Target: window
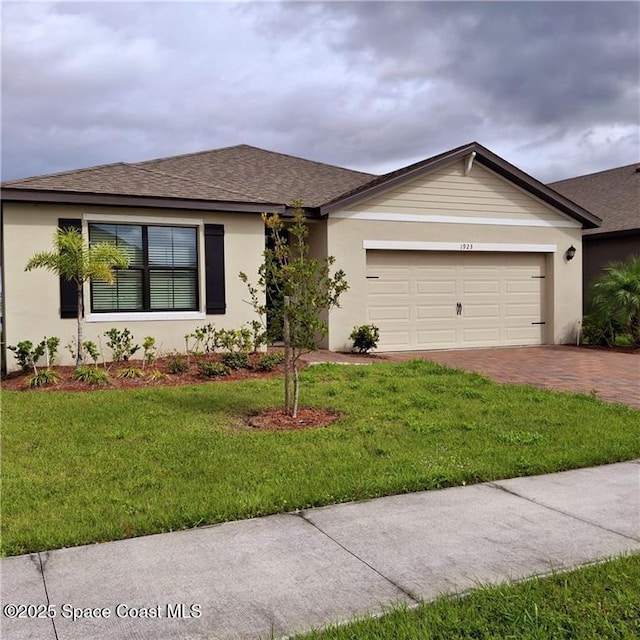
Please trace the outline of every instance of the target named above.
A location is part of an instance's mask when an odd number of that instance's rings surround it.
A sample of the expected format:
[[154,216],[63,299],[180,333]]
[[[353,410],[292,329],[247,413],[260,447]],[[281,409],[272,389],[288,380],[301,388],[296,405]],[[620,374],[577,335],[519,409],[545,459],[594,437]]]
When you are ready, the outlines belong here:
[[130,263],[128,270],[117,270],[115,286],[98,281],[91,281],[91,312],[138,311],[196,311],[199,307],[198,286],[197,228],[123,224],[91,223],[89,227],[90,243],[112,242],[127,255]]

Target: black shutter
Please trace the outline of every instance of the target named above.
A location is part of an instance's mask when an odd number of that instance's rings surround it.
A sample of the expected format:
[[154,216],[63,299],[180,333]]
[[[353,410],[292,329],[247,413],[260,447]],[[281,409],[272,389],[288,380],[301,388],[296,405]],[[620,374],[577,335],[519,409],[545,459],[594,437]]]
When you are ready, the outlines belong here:
[[[60,314],[61,318],[77,318],[77,292],[75,283],[60,277]],[[68,229],[73,228],[82,231],[82,223],[81,219],[58,219],[58,227],[61,229]]]
[[205,271],[206,293],[206,314],[226,314],[224,258],[224,226],[216,224],[205,224]]

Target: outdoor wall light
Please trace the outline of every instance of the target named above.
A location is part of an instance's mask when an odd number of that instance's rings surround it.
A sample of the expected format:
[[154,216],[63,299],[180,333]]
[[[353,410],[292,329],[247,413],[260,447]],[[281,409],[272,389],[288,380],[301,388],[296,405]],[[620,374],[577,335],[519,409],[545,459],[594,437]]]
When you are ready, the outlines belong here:
[[567,262],[573,259],[576,253],[576,249],[572,244],[567,250],[565,255],[566,255]]

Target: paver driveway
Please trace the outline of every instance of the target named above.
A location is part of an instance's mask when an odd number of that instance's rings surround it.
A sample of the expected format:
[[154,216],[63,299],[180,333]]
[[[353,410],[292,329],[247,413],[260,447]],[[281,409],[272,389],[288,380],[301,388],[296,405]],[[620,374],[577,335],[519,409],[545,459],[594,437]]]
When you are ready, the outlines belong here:
[[396,362],[418,357],[437,362],[451,367],[478,372],[500,382],[527,384],[543,388],[585,393],[595,392],[600,399],[640,407],[640,354],[612,352],[563,345],[551,346],[496,348],[384,354]]
[[[602,400],[626,404],[640,408],[640,354],[612,352],[565,345],[556,346],[514,347],[414,352],[400,352],[379,354],[381,359],[399,362],[419,358],[434,361],[451,367],[478,372],[499,382],[533,385],[537,387],[582,393],[595,393]],[[307,362],[371,363],[373,359],[354,355],[319,351],[304,356]]]

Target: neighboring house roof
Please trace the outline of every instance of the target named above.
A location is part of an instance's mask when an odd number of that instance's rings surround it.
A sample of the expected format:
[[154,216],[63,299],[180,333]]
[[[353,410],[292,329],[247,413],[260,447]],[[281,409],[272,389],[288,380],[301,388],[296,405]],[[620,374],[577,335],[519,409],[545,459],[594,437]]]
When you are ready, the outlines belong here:
[[476,142],[468,144],[381,176],[356,171],[243,145],[135,163],[119,163],[6,182],[2,183],[2,198],[9,200],[139,205],[238,211],[283,211],[293,200],[300,199],[306,208],[324,215],[430,173],[448,164],[474,156],[475,161],[497,173],[543,201],[581,222],[585,228],[597,227],[601,222],[597,216],[515,167]]
[[587,209],[601,218],[603,222],[601,228],[584,231],[586,235],[640,231],[640,165],[632,164],[608,170],[551,183],[550,187]]
[[306,207],[313,208],[371,179],[372,175],[244,145],[134,163],[119,163],[2,183],[2,189],[116,195],[184,199],[284,205],[300,198]]

